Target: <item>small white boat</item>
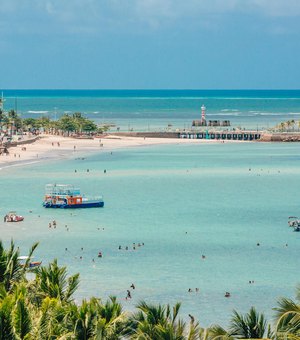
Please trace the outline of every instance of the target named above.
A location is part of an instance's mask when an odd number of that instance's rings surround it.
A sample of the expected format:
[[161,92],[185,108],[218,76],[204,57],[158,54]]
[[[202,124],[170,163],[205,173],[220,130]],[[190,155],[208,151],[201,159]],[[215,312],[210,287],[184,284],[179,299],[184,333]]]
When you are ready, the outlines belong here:
[[291,216],[288,219],[288,226],[294,228],[294,231],[299,232],[300,230],[300,219],[297,218],[299,217]]

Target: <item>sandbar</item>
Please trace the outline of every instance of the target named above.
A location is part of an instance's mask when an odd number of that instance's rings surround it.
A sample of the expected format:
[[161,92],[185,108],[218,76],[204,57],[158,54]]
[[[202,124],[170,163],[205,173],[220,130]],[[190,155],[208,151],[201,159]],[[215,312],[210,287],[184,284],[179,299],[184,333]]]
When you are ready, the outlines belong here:
[[[153,145],[168,144],[191,144],[222,143],[222,141],[210,140],[162,138],[150,138],[108,135],[102,138],[84,139],[79,139],[70,137],[66,137],[54,135],[40,135],[40,138],[33,143],[14,146],[9,147],[9,154],[5,155],[5,154],[0,155],[0,168],[22,165],[53,159],[60,159],[73,157],[77,154],[83,155],[93,152],[111,151],[117,149],[125,149],[131,147],[149,146]],[[224,141],[227,143],[231,141]]]

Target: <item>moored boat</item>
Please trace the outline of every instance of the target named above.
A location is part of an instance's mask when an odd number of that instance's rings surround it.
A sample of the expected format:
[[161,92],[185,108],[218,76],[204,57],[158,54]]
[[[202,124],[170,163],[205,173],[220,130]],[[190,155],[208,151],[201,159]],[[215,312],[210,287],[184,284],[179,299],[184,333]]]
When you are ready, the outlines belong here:
[[4,222],[20,222],[24,220],[24,217],[20,215],[17,215],[16,212],[12,211],[8,213],[4,216]]
[[47,184],[45,190],[45,196],[43,204],[44,208],[60,208],[64,209],[69,208],[80,208],[103,207],[104,203],[102,196],[94,197],[87,197],[81,194],[79,188],[75,188],[73,185],[67,184]]
[[39,267],[42,263],[42,261],[29,261],[33,258],[32,257],[30,258],[27,256],[19,256],[18,259],[21,263],[23,267],[24,266],[31,268],[34,268]]
[[29,264],[29,268],[33,268],[38,267],[40,266],[42,262],[40,261],[33,261],[35,262],[30,262]]

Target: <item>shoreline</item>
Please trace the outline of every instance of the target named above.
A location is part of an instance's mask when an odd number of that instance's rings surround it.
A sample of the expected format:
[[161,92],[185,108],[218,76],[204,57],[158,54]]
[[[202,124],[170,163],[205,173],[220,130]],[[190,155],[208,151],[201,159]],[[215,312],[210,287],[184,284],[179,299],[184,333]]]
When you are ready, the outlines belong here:
[[[0,170],[14,166],[28,165],[39,162],[43,162],[47,160],[57,160],[71,157],[76,154],[80,155],[100,152],[103,151],[112,151],[118,149],[122,149],[134,147],[174,144],[176,145],[189,144],[215,144],[232,143],[233,141],[202,140],[196,139],[185,139],[163,138],[153,138],[135,137],[112,135],[108,135],[102,138],[86,139],[81,139],[52,135],[41,135],[40,138],[32,143],[24,145],[20,143],[19,145],[9,147],[9,155],[0,155]],[[234,141],[234,143],[243,143],[243,141]]]

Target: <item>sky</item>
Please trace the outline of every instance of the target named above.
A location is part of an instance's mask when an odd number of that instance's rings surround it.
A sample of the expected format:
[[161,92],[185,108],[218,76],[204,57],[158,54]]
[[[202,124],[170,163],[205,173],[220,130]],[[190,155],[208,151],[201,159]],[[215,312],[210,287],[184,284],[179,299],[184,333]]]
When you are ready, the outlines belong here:
[[300,0],[0,0],[0,89],[300,89]]

